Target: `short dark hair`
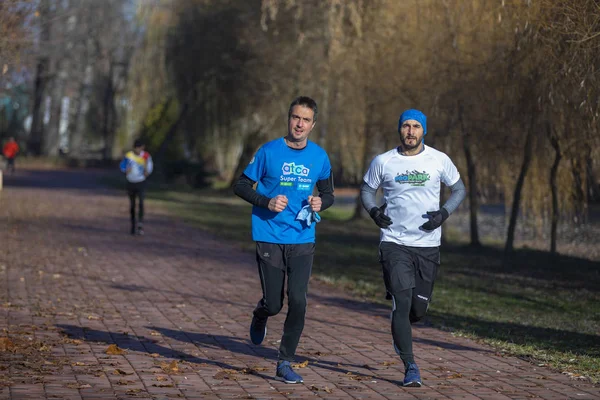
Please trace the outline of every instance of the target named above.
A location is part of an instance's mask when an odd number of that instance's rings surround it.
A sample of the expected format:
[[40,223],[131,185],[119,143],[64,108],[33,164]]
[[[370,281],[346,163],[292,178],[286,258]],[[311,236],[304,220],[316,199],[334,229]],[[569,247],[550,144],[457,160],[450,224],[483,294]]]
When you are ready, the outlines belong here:
[[316,101],[309,97],[305,96],[300,96],[293,100],[293,101],[290,105],[288,113],[288,121],[291,117],[292,110],[294,106],[299,105],[312,109],[314,113],[313,120],[313,122],[316,122],[318,113],[318,109]]
[[134,143],[133,147],[135,148],[144,146],[144,141],[143,143],[142,139],[136,139],[134,142]]

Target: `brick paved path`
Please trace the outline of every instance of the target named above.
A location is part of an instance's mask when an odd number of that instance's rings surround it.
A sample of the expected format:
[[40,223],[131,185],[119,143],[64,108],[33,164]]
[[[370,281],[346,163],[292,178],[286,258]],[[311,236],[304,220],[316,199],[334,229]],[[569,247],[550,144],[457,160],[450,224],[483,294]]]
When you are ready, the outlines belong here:
[[458,399],[581,399],[600,398],[600,389],[517,359],[503,356],[477,343],[426,327],[415,328],[415,350],[425,384],[423,388],[400,388],[404,370],[392,348],[387,309],[357,301],[346,295],[315,283],[311,284],[307,322],[298,353],[298,363],[309,363],[298,370],[306,380],[302,385],[287,385],[274,380],[274,364],[285,312],[269,320],[269,334],[264,346],[253,346],[247,335],[251,312],[261,292],[252,256],[166,216],[150,206],[145,237],[132,237],[128,234],[127,201],[122,192],[96,187],[94,172],[20,171],[13,177],[5,177],[5,188],[0,194],[0,329],[0,399],[97,399],[101,398],[274,399],[324,398],[329,399],[445,398]]

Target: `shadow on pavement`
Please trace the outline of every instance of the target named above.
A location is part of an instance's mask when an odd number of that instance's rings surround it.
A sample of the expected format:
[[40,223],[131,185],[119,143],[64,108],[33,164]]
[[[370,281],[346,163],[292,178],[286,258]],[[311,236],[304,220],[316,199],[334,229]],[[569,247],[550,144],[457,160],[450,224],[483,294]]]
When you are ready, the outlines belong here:
[[[258,346],[252,345],[249,341],[234,337],[219,335],[213,335],[200,333],[175,330],[153,326],[148,326],[147,328],[179,341],[191,343],[200,348],[205,347],[219,347],[240,354],[261,356],[274,362],[278,359],[278,353],[275,349],[262,346]],[[366,378],[369,377],[380,380],[384,380],[394,384],[400,384],[400,382],[362,373],[344,368],[345,367],[364,369],[364,365],[345,364],[335,361],[335,362],[298,355],[296,362],[300,363],[308,361],[309,365],[335,372],[345,375],[352,374]],[[372,370],[377,371],[373,367]]]
[[[45,189],[65,190],[101,191],[105,194],[108,193],[106,186],[101,183],[102,179],[110,175],[110,171],[97,169],[77,170],[46,170],[24,169],[12,175],[4,175],[4,185],[7,189],[11,187],[20,188]],[[125,186],[125,182],[123,182],[123,189]],[[111,191],[118,192],[111,189]]]
[[[198,364],[206,364],[216,366],[220,368],[240,371],[243,369],[221,362],[197,357],[156,344],[154,340],[143,337],[114,332],[102,331],[71,325],[66,325],[58,324],[57,326],[68,338],[83,340],[91,342],[102,342],[108,345],[113,344],[117,345],[121,349],[145,353],[149,355],[153,354],[157,354],[162,357]],[[262,377],[264,379],[273,379],[272,376],[261,374],[256,371],[252,371],[252,374]]]
[[[213,365],[220,368],[233,370],[244,373],[248,373],[247,369],[236,367],[226,363],[194,356],[157,344],[154,340],[139,336],[120,333],[96,330],[72,325],[58,324],[57,328],[61,329],[63,334],[70,338],[94,342],[98,342],[117,345],[120,349],[150,354],[157,354],[162,357],[198,364],[204,364]],[[236,353],[259,357],[275,361],[277,360],[277,353],[275,349],[262,346],[254,346],[247,340],[221,335],[214,335],[176,330],[151,326],[147,328],[179,341],[191,343],[200,349],[204,348],[223,349]],[[401,385],[401,381],[390,380],[373,375],[343,368],[341,363],[298,356],[297,363],[308,361],[311,366],[320,368],[346,375],[352,374],[366,379],[369,378],[386,381],[393,384]],[[262,374],[250,368],[250,373],[265,379],[274,379],[274,376]],[[348,367],[363,369],[367,366],[347,364]],[[375,368],[369,368],[375,372]]]

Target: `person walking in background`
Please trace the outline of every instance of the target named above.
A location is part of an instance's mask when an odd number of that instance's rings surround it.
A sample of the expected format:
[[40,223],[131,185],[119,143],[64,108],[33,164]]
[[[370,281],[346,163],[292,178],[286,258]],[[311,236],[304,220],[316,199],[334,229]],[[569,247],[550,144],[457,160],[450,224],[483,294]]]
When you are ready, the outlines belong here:
[[[127,186],[127,191],[130,202],[131,234],[144,235],[143,225],[144,217],[144,203],[146,179],[153,171],[153,164],[152,159],[149,153],[145,151],[145,144],[139,139],[134,141],[133,150],[128,152],[120,164],[121,171],[126,174]],[[136,197],[138,200],[138,217],[136,225]]]
[[[364,177],[360,195],[363,206],[380,229],[380,241],[379,250],[385,286],[392,299],[392,309],[391,324],[394,348],[406,367],[403,386],[421,387],[422,383],[420,373],[413,354],[411,324],[422,319],[425,315],[431,300],[434,284],[440,263],[441,226],[465,198],[466,190],[456,167],[447,155],[424,144],[424,137],[427,132],[426,116],[419,110],[410,109],[403,112],[399,119],[400,146],[375,157]],[[450,187],[451,194],[446,202],[440,208],[440,194],[441,182]],[[376,192],[381,186],[383,190],[384,203],[380,208],[376,204]]]
[[6,166],[7,170],[14,174],[15,170],[15,159],[20,150],[18,145],[14,137],[9,137],[8,140],[3,147],[3,154],[6,159]]
[[[309,141],[308,137],[316,123],[318,111],[316,102],[311,97],[297,97],[291,104],[288,113],[288,131],[286,136],[271,141],[261,146],[234,186],[235,194],[252,204],[252,236],[256,244],[256,260],[263,294],[254,311],[250,329],[250,339],[256,345],[261,344],[267,335],[267,318],[277,315],[283,307],[285,280],[287,274],[288,309],[279,350],[276,371],[276,379],[289,383],[302,383],[302,377],[293,370],[291,365],[304,327],[307,304],[307,291],[312,268],[315,248],[315,225],[320,219],[319,213],[334,203],[334,190],[330,161],[326,151],[313,142]],[[312,196],[315,185],[319,195]],[[252,186],[257,182],[256,191]]]

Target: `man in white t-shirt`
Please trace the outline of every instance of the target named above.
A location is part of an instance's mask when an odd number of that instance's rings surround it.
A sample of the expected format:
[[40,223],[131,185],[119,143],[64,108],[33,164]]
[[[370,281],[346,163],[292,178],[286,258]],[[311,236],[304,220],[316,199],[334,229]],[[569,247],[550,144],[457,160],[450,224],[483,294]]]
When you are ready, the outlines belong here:
[[[363,205],[375,222],[381,229],[379,250],[386,290],[392,296],[392,332],[394,347],[405,365],[404,386],[420,387],[422,383],[419,370],[415,362],[412,347],[412,335],[411,324],[424,318],[431,299],[434,283],[440,263],[441,225],[465,198],[466,190],[456,167],[447,155],[424,144],[424,137],[427,133],[426,116],[419,110],[410,109],[402,112],[399,121],[400,146],[375,157],[364,177],[361,189],[361,198]],[[441,182],[451,189],[451,195],[441,208],[440,196]],[[380,208],[376,204],[376,192],[381,186],[383,190],[384,203]]]

